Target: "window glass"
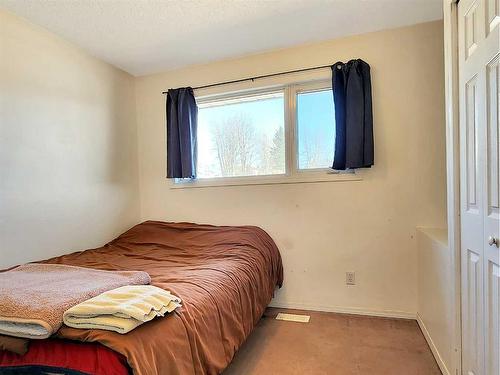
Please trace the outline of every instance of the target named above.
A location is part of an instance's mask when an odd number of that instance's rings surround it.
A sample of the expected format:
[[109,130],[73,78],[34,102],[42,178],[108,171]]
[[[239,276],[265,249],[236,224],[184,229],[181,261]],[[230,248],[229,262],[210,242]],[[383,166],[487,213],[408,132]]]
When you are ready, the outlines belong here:
[[284,93],[280,92],[217,101],[199,104],[198,123],[198,161],[197,170],[198,178],[205,178],[285,174],[285,137],[284,114]]
[[333,163],[335,136],[335,119],[332,89],[320,91],[297,93],[297,145],[298,169],[310,169],[327,168],[331,167]]

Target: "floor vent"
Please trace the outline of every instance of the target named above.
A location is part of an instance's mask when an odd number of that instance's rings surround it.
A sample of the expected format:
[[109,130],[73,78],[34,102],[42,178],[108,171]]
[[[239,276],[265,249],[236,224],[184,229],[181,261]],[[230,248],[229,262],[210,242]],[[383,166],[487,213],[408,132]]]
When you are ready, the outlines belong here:
[[295,322],[308,323],[310,319],[310,316],[308,315],[289,314],[285,313],[278,313],[277,317],[276,315],[276,320],[291,321]]

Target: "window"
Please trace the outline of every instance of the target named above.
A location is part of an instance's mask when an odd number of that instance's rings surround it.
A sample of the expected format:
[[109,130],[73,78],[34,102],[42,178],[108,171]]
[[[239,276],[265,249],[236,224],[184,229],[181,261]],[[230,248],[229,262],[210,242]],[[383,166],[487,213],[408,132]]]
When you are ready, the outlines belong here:
[[333,162],[335,135],[333,96],[331,89],[319,91],[297,93],[297,143],[298,169],[318,169],[331,167]]
[[197,178],[193,180],[177,180],[174,187],[282,183],[310,182],[340,180],[360,180],[354,173],[340,174],[330,169],[333,163],[335,143],[335,119],[331,81],[327,80],[301,84],[293,84],[277,87],[201,97],[197,97],[198,111],[198,151]]
[[214,101],[199,105],[198,124],[198,161],[197,168],[198,178],[275,175],[285,174],[285,156],[284,91],[247,96],[225,100]]

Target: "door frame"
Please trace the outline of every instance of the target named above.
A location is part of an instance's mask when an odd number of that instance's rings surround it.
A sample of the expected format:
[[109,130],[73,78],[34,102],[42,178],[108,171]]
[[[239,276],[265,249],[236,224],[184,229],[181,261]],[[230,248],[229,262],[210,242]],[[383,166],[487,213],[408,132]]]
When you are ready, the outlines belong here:
[[445,89],[446,150],[447,178],[447,214],[448,244],[452,279],[450,284],[452,288],[450,294],[453,306],[452,317],[452,323],[453,331],[451,347],[453,371],[456,375],[461,374],[462,356],[461,344],[462,340],[461,315],[461,279],[460,224],[460,170],[459,117],[458,42],[458,0],[443,0],[444,38]]

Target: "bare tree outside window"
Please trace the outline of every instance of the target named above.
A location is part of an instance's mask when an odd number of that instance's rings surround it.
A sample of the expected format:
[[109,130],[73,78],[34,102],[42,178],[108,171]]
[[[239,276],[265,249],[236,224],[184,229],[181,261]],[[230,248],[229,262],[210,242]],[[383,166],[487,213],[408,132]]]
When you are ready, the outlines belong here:
[[258,140],[255,129],[249,117],[241,113],[225,119],[221,122],[212,126],[213,137],[221,174],[222,176],[247,175],[251,175],[255,167],[253,161],[255,158],[255,152],[258,147]]

